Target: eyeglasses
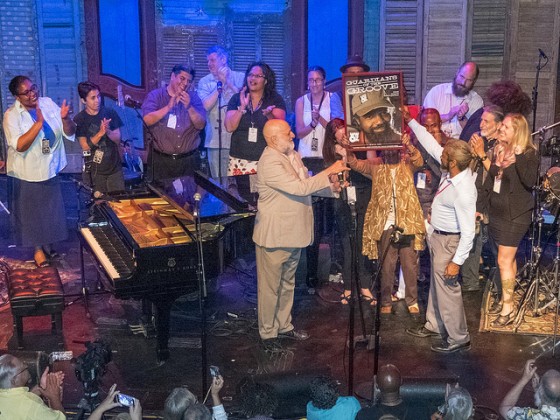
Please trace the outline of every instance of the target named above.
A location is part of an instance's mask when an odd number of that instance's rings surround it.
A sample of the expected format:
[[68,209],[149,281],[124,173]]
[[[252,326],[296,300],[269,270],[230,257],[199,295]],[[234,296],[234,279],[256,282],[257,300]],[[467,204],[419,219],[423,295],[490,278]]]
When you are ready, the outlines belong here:
[[259,74],[249,73],[247,77],[250,78],[259,78],[264,79],[265,77],[263,74]]
[[17,96],[24,96],[29,97],[31,93],[37,93],[38,91],[38,86],[35,84],[33,84],[29,89],[21,93],[17,94]]
[[13,377],[14,378],[23,373],[24,372],[29,370],[29,366],[24,362],[23,364],[24,366],[21,370],[16,373]]
[[313,84],[317,85],[322,83],[325,80],[321,78],[316,78],[318,79],[308,79],[308,82],[310,85]]

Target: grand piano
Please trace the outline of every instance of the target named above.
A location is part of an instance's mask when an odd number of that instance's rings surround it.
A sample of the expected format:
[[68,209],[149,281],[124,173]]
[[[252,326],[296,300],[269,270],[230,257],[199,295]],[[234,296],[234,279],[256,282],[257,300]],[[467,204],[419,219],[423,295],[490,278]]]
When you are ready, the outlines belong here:
[[[169,358],[168,344],[171,306],[178,297],[199,289],[199,263],[195,211],[200,215],[199,231],[203,253],[205,278],[210,279],[220,274],[223,249],[222,238],[229,228],[244,221],[248,230],[252,224],[254,206],[239,195],[235,187],[226,189],[200,172],[195,172],[194,176],[153,182],[145,191],[112,196],[110,200],[102,200],[94,205],[93,217],[78,228],[83,248],[87,248],[95,258],[108,280],[108,288],[118,298],[147,299],[156,306],[155,326],[157,333],[157,358],[160,363]],[[200,194],[200,201],[195,200],[195,194]]]

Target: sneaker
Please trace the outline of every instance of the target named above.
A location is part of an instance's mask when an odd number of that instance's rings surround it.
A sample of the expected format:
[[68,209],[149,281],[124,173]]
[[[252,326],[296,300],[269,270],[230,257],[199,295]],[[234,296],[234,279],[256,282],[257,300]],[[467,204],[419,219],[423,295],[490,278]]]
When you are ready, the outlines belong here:
[[309,338],[309,334],[303,330],[299,330],[293,329],[291,330],[286,332],[278,333],[278,338],[285,338],[294,340],[299,341],[303,341],[308,339]]

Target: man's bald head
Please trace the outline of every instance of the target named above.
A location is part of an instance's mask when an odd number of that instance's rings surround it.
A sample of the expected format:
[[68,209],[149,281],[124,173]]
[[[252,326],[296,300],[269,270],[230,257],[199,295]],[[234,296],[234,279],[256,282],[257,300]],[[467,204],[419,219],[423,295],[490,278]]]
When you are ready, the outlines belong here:
[[286,154],[294,148],[293,141],[294,136],[289,125],[286,121],[279,119],[270,119],[265,125],[263,129],[263,134],[265,138],[267,145],[268,146]]
[[537,391],[539,397],[541,405],[547,405],[555,407],[560,407],[560,372],[554,369],[551,369],[545,372],[541,378],[538,390]]

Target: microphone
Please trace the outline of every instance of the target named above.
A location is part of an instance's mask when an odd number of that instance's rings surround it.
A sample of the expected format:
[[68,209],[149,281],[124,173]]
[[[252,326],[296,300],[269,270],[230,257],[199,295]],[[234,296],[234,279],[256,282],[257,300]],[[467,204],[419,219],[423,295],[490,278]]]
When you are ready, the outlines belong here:
[[125,105],[126,104],[134,108],[141,108],[142,104],[142,102],[136,101],[129,95],[128,94],[124,96]]
[[542,49],[538,48],[539,53],[541,57],[542,57],[546,60],[548,60],[548,57],[547,56]]
[[217,87],[218,95],[221,96],[223,91],[223,83],[221,81],[217,81]]
[[122,85],[118,84],[120,85],[117,85],[117,106],[121,108],[124,108],[124,100],[123,96]]
[[198,217],[199,215],[199,209],[201,197],[200,193],[196,192],[193,197],[194,201],[195,201],[194,206],[193,216]]
[[343,172],[340,172],[337,174],[338,180],[341,186],[341,190],[340,195],[341,199],[345,202],[349,201],[348,200],[347,192],[345,188],[343,185],[345,181],[344,174]]

